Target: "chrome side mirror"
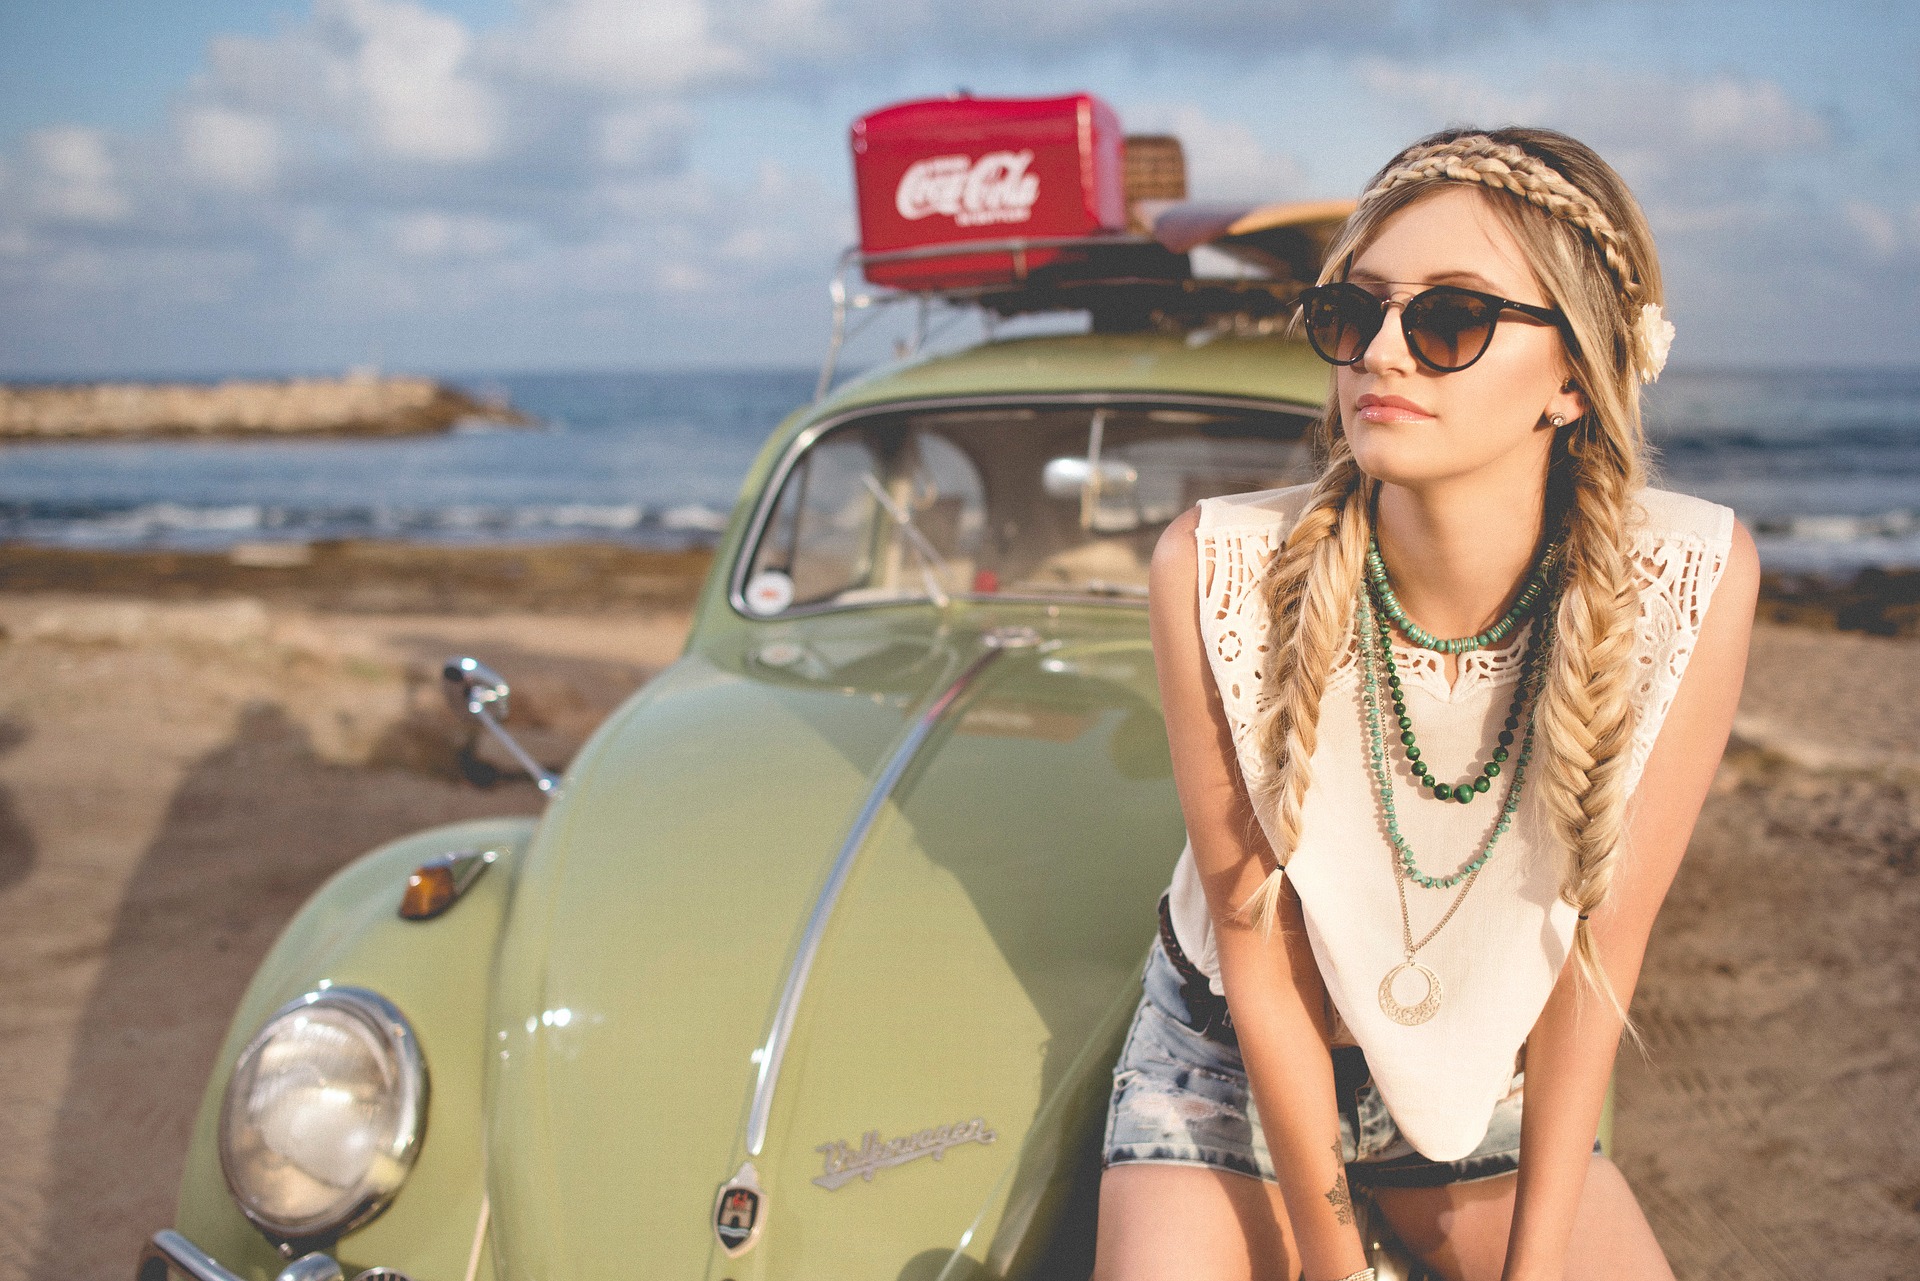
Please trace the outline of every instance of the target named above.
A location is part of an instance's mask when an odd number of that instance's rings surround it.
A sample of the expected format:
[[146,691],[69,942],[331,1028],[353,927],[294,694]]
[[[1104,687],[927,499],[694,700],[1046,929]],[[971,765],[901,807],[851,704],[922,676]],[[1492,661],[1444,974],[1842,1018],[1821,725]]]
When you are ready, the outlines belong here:
[[508,715],[510,688],[500,675],[472,657],[459,656],[448,659],[443,668],[443,691],[456,714],[473,716],[499,741],[543,793],[554,793],[560,780],[538,764],[499,723]]
[[444,692],[450,705],[457,713],[478,716],[483,709],[490,710],[500,722],[508,718],[510,687],[500,675],[474,658],[459,656],[448,660],[443,670]]

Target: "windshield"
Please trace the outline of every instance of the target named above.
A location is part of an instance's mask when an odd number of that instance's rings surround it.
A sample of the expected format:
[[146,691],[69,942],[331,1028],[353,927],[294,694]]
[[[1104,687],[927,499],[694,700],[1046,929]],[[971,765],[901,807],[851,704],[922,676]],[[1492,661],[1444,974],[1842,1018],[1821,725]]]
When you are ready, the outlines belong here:
[[792,463],[736,581],[744,608],[758,616],[869,602],[980,596],[1073,596],[1145,600],[1149,560],[1163,526],[1202,497],[1270,488],[1309,479],[1308,413],[1277,410],[1183,406],[1011,405],[879,414],[842,424],[822,434]]

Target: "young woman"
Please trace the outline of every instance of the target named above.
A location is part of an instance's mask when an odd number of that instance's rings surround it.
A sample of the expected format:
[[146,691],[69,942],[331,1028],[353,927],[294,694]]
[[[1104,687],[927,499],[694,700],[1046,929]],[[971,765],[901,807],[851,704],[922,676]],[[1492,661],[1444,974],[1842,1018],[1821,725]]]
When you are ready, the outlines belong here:
[[1759,572],[1752,540],[1723,507],[1648,488],[1638,386],[1658,374],[1669,339],[1656,256],[1642,213],[1618,176],[1584,145],[1548,130],[1446,131],[1404,150],[1370,183],[1301,308],[1307,337],[1335,369],[1317,483],[1205,501],[1168,527],[1151,566],[1151,622],[1175,775],[1188,831],[1114,1084],[1101,1195],[1096,1275],[1100,1280],[1370,1277],[1350,1189],[1364,1186],[1398,1236],[1443,1277],[1515,1281],[1672,1276],[1637,1202],[1594,1138],[1645,946],[1726,742],[1740,688]]

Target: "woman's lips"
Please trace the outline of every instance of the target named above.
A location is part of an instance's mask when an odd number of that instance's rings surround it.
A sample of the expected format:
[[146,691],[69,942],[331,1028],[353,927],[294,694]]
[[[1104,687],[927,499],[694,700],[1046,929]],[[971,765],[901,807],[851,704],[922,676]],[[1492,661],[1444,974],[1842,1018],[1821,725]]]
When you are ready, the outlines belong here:
[[1431,419],[1433,415],[1414,402],[1397,396],[1368,394],[1359,397],[1356,406],[1356,416],[1367,421],[1378,423],[1413,422]]

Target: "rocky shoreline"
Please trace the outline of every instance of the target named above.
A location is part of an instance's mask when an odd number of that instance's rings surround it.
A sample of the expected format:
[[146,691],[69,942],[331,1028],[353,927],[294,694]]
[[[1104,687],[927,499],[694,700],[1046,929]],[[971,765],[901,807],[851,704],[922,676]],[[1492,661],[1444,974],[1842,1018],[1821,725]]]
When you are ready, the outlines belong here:
[[228,380],[213,384],[116,382],[34,385],[0,384],[0,442],[114,440],[179,437],[385,436],[440,433],[466,418],[524,426],[532,421],[503,401],[481,399],[455,387],[424,377],[353,374],[337,378],[297,378],[282,380]]

